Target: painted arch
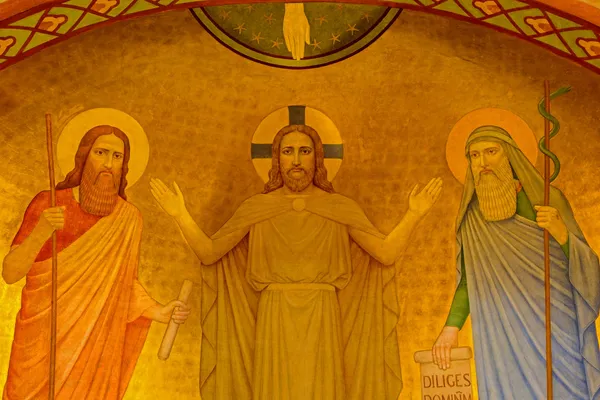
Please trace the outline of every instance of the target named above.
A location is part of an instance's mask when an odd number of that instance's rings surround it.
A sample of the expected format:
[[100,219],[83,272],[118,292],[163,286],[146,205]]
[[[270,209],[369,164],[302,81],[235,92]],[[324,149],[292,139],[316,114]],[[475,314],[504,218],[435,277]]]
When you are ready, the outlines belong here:
[[[353,2],[374,5],[378,5],[426,12],[474,23],[526,40],[600,74],[600,2],[596,0],[546,0],[542,1],[524,0],[419,0],[374,1],[363,0]],[[240,1],[209,0],[201,1],[179,0],[71,0],[57,1],[35,0],[0,0],[0,70],[5,68],[47,47],[87,31],[123,20],[171,10],[234,4]],[[243,3],[261,3],[261,0],[248,0]]]
[[[5,45],[0,71],[0,140],[5,151],[0,208],[3,212],[0,246],[8,246],[29,199],[47,185],[43,114],[52,114],[55,135],[65,121],[86,109],[109,107],[131,114],[148,133],[151,155],[148,172],[131,191],[131,198],[147,220],[141,279],[162,302],[177,294],[184,276],[200,280],[196,257],[191,254],[170,220],[161,213],[148,191],[149,176],[178,182],[207,232],[214,232],[246,197],[263,189],[252,167],[264,154],[264,141],[254,140],[253,134],[265,116],[281,107],[296,104],[310,104],[324,111],[339,128],[344,145],[327,153],[334,162],[341,153],[345,158],[335,188],[357,201],[380,230],[389,232],[405,210],[408,193],[413,186],[441,173],[447,196],[419,232],[397,276],[402,317],[400,332],[404,388],[402,400],[420,400],[419,367],[413,358],[414,352],[430,348],[440,328],[454,287],[453,224],[463,188],[447,167],[444,151],[452,127],[477,108],[501,108],[519,115],[539,138],[544,124],[535,106],[543,94],[543,79],[550,80],[552,87],[573,86],[572,93],[552,103],[563,130],[553,146],[564,164],[558,185],[569,197],[592,247],[600,250],[600,180],[596,179],[600,147],[597,106],[600,89],[599,24],[591,22],[590,3],[575,2],[571,13],[549,3],[507,0],[406,0],[402,2],[370,3],[404,9],[394,25],[363,53],[326,68],[295,73],[250,62],[221,47],[195,22],[188,8],[228,3],[212,1],[158,0],[72,0],[42,4],[1,20],[0,46]],[[125,400],[153,398],[197,398],[200,324],[196,318],[182,330],[168,364],[155,357],[165,327],[154,326]],[[0,330],[0,377],[4,378],[20,296],[18,287],[0,283],[0,298],[4,299]],[[194,291],[193,318],[200,317],[200,294]],[[470,325],[466,325],[460,345],[470,345]],[[1,5],[27,5],[25,1],[7,0]],[[7,43],[16,31],[20,42]]]

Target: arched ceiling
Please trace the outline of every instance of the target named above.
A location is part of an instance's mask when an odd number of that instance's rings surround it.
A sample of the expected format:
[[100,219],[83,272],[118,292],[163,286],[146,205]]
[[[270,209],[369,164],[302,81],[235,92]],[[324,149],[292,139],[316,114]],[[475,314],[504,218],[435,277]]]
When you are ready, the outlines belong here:
[[[579,18],[600,27],[600,0],[524,0],[523,2],[534,5],[550,7],[565,14]],[[49,5],[62,3],[64,1],[48,0],[0,0],[0,21],[28,11],[28,10],[44,8]],[[247,3],[262,2],[249,0],[243,1],[208,1],[205,2],[211,5],[226,4]],[[354,2],[380,4],[387,3],[386,5],[393,6],[404,2],[400,1],[389,1],[385,2],[368,0],[360,1],[345,1],[348,2]]]
[[600,27],[600,0],[539,0],[537,1],[528,1],[528,3],[533,4],[538,3],[542,5],[550,7],[569,15],[579,18]]
[[[385,1],[355,0],[351,2],[401,8],[431,13],[474,23],[526,40],[594,71],[600,74],[600,0],[407,0]],[[202,1],[184,0],[0,0],[0,70],[9,66],[46,47],[95,28],[126,19],[176,9],[243,3],[261,3],[265,0],[208,0]],[[331,0],[331,2],[342,3],[349,1]]]

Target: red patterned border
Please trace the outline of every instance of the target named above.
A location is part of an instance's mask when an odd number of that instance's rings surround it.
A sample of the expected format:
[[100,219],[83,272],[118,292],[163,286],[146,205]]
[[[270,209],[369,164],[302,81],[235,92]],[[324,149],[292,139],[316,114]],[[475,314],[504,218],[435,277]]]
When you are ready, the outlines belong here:
[[[334,0],[330,2],[376,5],[401,8],[430,13],[473,23],[526,40],[573,61],[595,72],[600,74],[600,27],[576,17],[561,12],[549,6],[542,6],[536,1],[520,1],[524,5],[505,9],[503,0],[473,0],[468,7],[457,0],[415,0],[422,4],[404,4],[386,1],[347,0],[343,1]],[[0,35],[0,70],[12,65],[38,51],[92,29],[108,25],[119,21],[176,9],[224,5],[275,2],[281,1],[247,0],[241,2],[237,0],[212,0],[189,2],[180,2],[183,0],[147,0],[155,8],[126,13],[135,4],[135,0],[116,15],[112,16],[107,15],[117,6],[105,7],[107,3],[119,5],[119,0],[93,0],[88,7],[84,8],[73,5],[67,5],[67,0],[41,5],[24,13],[14,16],[0,22],[0,30],[15,30],[10,25],[44,10],[39,23],[35,27],[18,28],[20,33],[27,29],[31,34],[25,43],[19,43],[19,51],[15,54],[10,54],[10,46],[17,45],[13,37]],[[57,33],[61,26],[56,24],[56,15],[50,16],[46,15],[55,7],[73,8],[83,13],[79,19],[90,16],[106,19],[87,26],[76,29],[80,21],[75,21],[66,33]],[[539,16],[529,18],[527,31],[521,28],[518,21],[514,19],[514,12],[534,10]],[[27,45],[33,38],[35,33],[42,33],[55,36],[48,41],[27,50]],[[576,27],[559,28],[552,22],[549,13],[553,14],[580,26]],[[494,25],[490,21],[498,18],[506,18],[513,28]],[[540,41],[543,36],[555,36],[557,40],[553,40],[553,45]],[[582,36],[573,38],[569,44],[562,33],[570,37],[569,30],[576,36],[581,32]],[[478,7],[479,11],[473,12],[474,7]]]

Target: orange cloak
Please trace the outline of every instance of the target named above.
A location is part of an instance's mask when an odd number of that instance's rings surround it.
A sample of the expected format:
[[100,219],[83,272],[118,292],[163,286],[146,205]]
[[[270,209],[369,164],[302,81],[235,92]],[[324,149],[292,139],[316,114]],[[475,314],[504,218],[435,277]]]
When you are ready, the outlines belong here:
[[[142,216],[134,206],[119,198],[119,202],[111,215],[103,218],[74,242],[58,254],[58,279],[56,385],[56,399],[118,400],[123,397],[145,340],[151,321],[140,316],[146,309],[156,303],[145,291],[137,279],[137,273],[142,226]],[[47,399],[48,391],[50,328],[51,273],[52,261],[50,259],[34,263],[26,278],[26,284],[22,292],[21,308],[17,315],[7,381],[3,393],[3,400]]]

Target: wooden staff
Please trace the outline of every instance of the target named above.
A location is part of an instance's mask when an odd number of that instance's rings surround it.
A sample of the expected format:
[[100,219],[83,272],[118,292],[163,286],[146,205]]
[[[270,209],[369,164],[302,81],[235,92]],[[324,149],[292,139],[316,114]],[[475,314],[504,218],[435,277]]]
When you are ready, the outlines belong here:
[[[57,307],[57,236],[55,230],[52,235],[52,275],[51,286],[52,284],[51,310],[50,354],[49,377],[49,400],[55,400],[55,378],[56,356]],[[46,113],[46,134],[48,157],[48,163],[51,199],[50,207],[56,207],[55,176],[54,166],[53,143],[52,126],[51,115]]]
[[[545,309],[546,343],[546,367],[547,389],[547,400],[553,400],[552,344],[551,341],[552,337],[551,332],[551,291],[550,278],[550,252],[549,248],[550,240],[550,236],[547,228],[544,232],[544,255],[545,277]],[[550,194],[550,157],[546,154],[544,157],[544,206],[549,206]],[[550,120],[545,119],[545,147],[550,152]],[[550,93],[548,80],[545,80],[545,110],[550,115]]]

